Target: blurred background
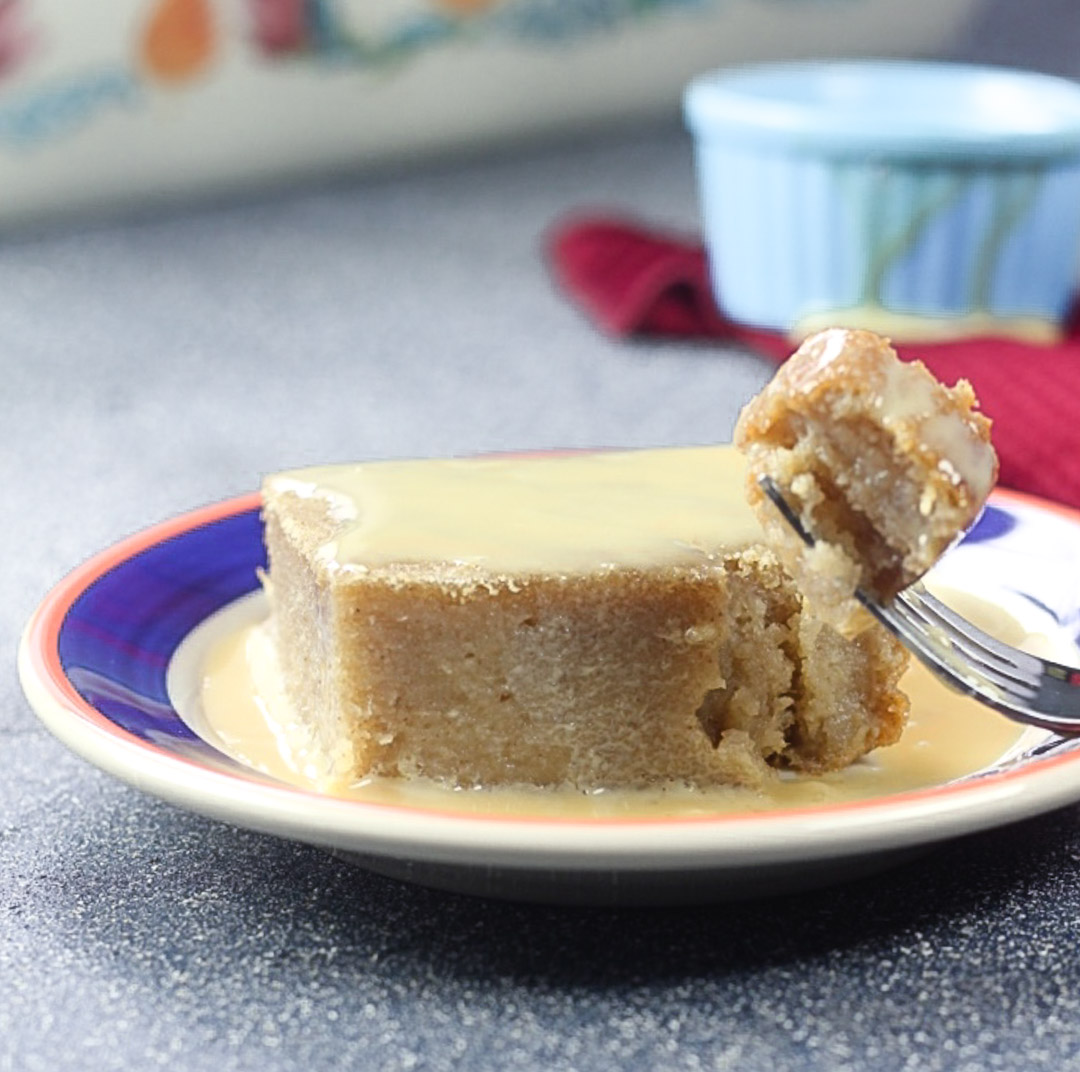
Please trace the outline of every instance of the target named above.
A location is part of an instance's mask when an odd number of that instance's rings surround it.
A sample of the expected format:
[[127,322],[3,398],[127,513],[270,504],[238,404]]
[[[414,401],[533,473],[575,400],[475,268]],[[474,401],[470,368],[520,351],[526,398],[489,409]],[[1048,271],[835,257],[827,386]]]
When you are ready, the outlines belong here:
[[772,366],[742,349],[704,343],[607,338],[553,284],[545,259],[545,236],[568,215],[616,213],[695,238],[700,230],[691,145],[680,115],[681,88],[693,74],[718,65],[795,56],[906,55],[1002,63],[1069,75],[1080,74],[1080,25],[1071,0],[913,0],[900,6],[889,0],[117,0],[90,6],[58,0],[1,0],[0,5],[0,424],[0,476],[16,509],[11,538],[20,567],[7,575],[10,638],[56,576],[114,538],[196,504],[252,489],[267,470],[334,460],[596,445],[629,446],[725,441],[741,404],[764,383]]
[[1020,65],[1071,75],[1076,64],[1077,20],[1064,0],[1048,0],[1021,8],[994,0],[913,0],[901,6],[884,0],[116,0],[91,8],[58,0],[5,0],[0,7],[0,221],[37,218],[90,208],[152,203],[179,196],[265,187],[288,179],[338,174],[527,142],[543,135],[585,133],[675,118],[682,87],[692,75],[714,67],[766,59],[876,55],[948,57]]

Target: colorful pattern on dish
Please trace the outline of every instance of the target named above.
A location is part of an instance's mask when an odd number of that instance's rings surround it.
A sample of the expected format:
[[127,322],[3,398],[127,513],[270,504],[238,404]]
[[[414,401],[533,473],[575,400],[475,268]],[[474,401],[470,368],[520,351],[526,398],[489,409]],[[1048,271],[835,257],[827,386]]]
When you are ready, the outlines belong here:
[[0,0],[0,79],[9,75],[19,68],[33,52],[38,39],[25,17],[25,3],[21,0]]
[[600,34],[666,10],[698,11],[718,6],[723,0],[259,0],[140,0],[127,28],[128,42],[109,42],[116,56],[20,90],[18,74],[37,71],[38,60],[49,51],[38,47],[41,38],[24,15],[25,0],[0,0],[0,85],[0,126],[0,148],[26,148],[73,134],[97,118],[143,104],[148,95],[200,84],[237,49],[251,50],[268,63],[293,61],[394,73],[411,60],[439,46],[497,36],[543,47]]
[[717,0],[384,0],[375,4],[368,0],[247,0],[252,39],[266,54],[309,53],[366,65],[397,63],[410,55],[451,40],[474,38],[479,34],[498,33],[529,40],[561,40],[602,30],[665,8],[701,8],[714,5]]

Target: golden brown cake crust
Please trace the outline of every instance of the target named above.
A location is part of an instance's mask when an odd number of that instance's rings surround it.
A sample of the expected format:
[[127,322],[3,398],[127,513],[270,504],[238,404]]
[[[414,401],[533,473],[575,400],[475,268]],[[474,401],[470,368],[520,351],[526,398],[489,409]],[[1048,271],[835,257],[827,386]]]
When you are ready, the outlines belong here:
[[[771,383],[744,408],[736,427],[735,442],[748,459],[748,496],[773,547],[821,612],[842,623],[852,621],[852,593],[857,586],[886,601],[923,574],[977,517],[997,477],[997,459],[990,442],[990,421],[976,409],[975,395],[966,380],[951,388],[939,383],[921,362],[902,362],[885,339],[867,331],[832,329],[810,337],[778,371]],[[809,552],[781,520],[757,484],[758,476],[771,475],[819,543]]]

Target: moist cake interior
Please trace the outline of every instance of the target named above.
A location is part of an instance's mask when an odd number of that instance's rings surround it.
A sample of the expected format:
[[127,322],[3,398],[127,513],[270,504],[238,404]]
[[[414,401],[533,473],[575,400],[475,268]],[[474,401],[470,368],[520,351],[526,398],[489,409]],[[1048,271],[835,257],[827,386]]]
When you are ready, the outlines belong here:
[[907,661],[903,650],[877,626],[847,638],[815,615],[764,539],[744,497],[745,463],[731,447],[707,447],[549,457],[396,462],[299,470],[268,478],[263,488],[273,625],[285,687],[295,714],[294,737],[311,777],[328,789],[367,777],[423,777],[461,788],[509,785],[565,787],[587,792],[672,785],[760,785],[783,769],[816,773],[840,768],[900,735],[908,703],[896,685]]

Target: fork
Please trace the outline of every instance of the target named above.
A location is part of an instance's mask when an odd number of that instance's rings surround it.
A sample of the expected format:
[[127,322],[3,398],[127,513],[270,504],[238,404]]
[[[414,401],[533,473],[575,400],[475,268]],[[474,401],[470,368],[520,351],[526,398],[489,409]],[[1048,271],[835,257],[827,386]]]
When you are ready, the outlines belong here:
[[[898,593],[887,605],[860,588],[854,594],[862,606],[947,686],[972,697],[1016,721],[1062,734],[1080,734],[1080,670],[1022,651],[991,637],[937,599],[918,581]],[[772,477],[762,475],[757,482],[791,528],[807,546],[814,546],[815,541]]]

